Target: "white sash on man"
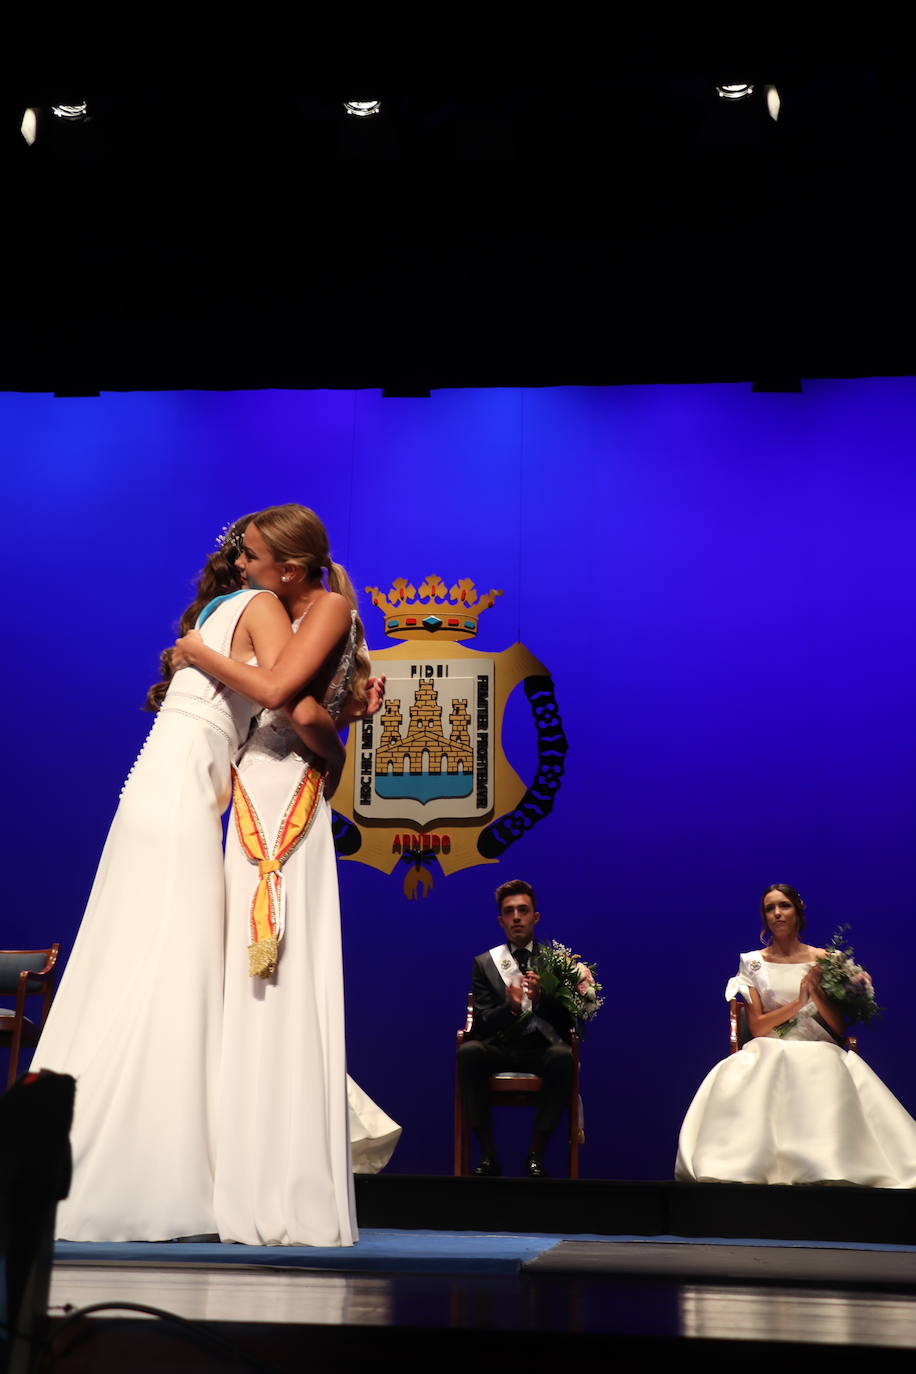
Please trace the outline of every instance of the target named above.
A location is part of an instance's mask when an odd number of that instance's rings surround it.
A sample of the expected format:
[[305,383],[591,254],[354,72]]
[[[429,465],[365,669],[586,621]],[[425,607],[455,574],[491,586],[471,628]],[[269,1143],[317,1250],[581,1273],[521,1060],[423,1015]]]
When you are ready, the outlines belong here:
[[[489,954],[506,987],[518,985],[522,982],[523,975],[514,955],[506,943],[488,950]],[[552,1025],[541,1017],[532,1013],[527,1019],[524,1030],[537,1029],[550,1044],[561,1044],[561,1038]],[[526,993],[522,995],[521,1012],[531,1012],[531,1002]]]

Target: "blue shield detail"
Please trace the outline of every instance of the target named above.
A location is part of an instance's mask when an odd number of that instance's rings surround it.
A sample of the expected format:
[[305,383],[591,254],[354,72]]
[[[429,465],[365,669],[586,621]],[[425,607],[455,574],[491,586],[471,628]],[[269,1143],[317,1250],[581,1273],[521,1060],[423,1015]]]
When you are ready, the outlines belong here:
[[424,804],[440,799],[468,797],[472,792],[473,776],[459,771],[455,774],[422,772],[417,774],[405,773],[401,775],[381,774],[375,776],[375,790],[380,797],[391,800],[410,798]]

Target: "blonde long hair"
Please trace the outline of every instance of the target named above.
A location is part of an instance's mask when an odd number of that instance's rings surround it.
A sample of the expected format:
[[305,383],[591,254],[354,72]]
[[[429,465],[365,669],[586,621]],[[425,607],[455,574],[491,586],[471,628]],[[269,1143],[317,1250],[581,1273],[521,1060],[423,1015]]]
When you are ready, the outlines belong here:
[[325,573],[328,590],[342,595],[357,614],[357,649],[350,689],[351,696],[360,703],[366,701],[366,684],[371,668],[355,591],[345,567],[332,559],[327,531],[318,515],[309,508],[295,503],[266,508],[252,518],[276,560],[301,567],[310,580],[321,579]]

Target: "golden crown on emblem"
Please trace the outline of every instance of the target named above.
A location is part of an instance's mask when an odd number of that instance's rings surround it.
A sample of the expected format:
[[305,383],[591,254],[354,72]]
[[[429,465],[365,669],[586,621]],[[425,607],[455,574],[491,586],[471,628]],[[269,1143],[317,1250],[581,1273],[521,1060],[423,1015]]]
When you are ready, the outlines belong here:
[[469,639],[476,635],[481,614],[494,605],[496,597],[503,595],[502,590],[495,589],[478,596],[474,582],[464,577],[447,590],[443,578],[429,574],[417,589],[404,578],[395,578],[387,597],[378,587],[368,586],[364,590],[372,595],[372,603],[384,613],[386,635],[396,639],[426,639],[435,638],[455,641]]

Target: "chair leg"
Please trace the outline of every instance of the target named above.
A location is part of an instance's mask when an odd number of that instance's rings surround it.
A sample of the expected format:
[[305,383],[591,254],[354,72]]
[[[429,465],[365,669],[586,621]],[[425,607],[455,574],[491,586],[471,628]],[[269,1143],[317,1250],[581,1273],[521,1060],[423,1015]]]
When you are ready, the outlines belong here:
[[570,1111],[569,1128],[569,1179],[579,1179],[580,1126],[577,1108],[575,1112]]
[[568,1166],[570,1179],[579,1179],[579,1151],[582,1132],[581,1112],[579,1048],[577,1041],[573,1046],[573,1061],[571,1078],[568,1116],[569,1130],[569,1157]]
[[9,1053],[9,1066],[7,1078],[7,1091],[12,1087],[18,1075],[18,1066],[21,1049],[21,1024],[17,1024],[12,1035]]
[[457,1177],[466,1175],[468,1171],[469,1148],[468,1141],[468,1126],[460,1091],[460,1087],[456,1080],[455,1095],[453,1155],[453,1176]]

